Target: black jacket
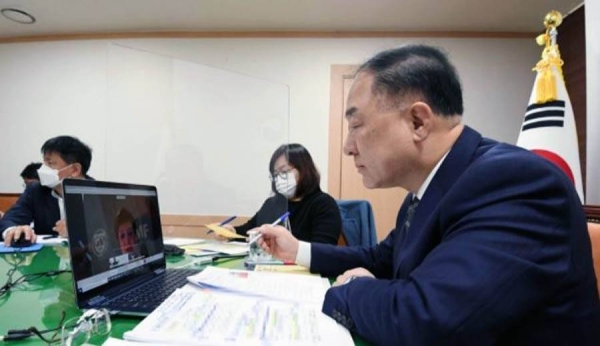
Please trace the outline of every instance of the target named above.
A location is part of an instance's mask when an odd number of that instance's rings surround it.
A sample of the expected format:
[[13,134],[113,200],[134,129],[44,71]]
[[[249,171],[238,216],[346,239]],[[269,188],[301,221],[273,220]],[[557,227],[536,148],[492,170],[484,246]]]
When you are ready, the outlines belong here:
[[329,195],[318,189],[296,202],[288,201],[282,194],[277,194],[267,199],[257,213],[246,223],[240,226],[235,227],[238,234],[245,235],[247,231],[265,224],[270,224],[287,211],[291,212],[289,218],[292,234],[298,239],[303,241],[332,244],[336,244],[342,228],[341,216],[336,201]]
[[38,183],[29,184],[16,203],[8,210],[0,221],[0,235],[6,229],[13,226],[28,225],[33,221],[35,233],[39,235],[42,234],[55,234],[52,230],[56,223],[60,218],[60,212],[57,199],[51,195],[53,190]]

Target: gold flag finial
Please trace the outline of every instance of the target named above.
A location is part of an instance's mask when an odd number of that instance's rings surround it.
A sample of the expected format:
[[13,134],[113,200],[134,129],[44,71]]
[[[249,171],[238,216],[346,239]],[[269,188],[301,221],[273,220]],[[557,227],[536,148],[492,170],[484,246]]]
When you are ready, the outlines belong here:
[[563,62],[560,56],[558,45],[556,43],[557,27],[561,25],[563,17],[561,13],[555,10],[551,10],[544,18],[543,22],[546,30],[543,34],[539,35],[536,39],[537,44],[544,47],[541,59],[533,70],[537,71],[539,74],[536,84],[536,103],[540,104],[556,100],[557,99],[556,72],[564,82],[562,71]]
[[555,28],[561,25],[562,23],[563,18],[561,13],[555,10],[551,10],[548,14],[547,13],[544,19],[544,24],[547,30],[548,29]]

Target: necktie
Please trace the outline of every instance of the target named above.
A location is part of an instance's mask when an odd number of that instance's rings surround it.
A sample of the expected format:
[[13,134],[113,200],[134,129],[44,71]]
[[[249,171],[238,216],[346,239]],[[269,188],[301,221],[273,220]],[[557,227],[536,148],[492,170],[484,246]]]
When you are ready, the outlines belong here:
[[417,207],[419,203],[419,199],[415,196],[410,203],[407,212],[406,217],[403,228],[404,228],[404,232],[406,232],[410,226],[413,217],[415,213]]

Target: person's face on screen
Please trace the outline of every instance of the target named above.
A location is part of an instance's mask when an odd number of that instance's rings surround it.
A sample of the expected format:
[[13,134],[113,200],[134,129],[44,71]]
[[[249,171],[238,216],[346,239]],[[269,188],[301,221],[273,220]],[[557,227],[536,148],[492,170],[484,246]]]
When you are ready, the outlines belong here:
[[131,222],[127,222],[118,226],[117,231],[117,235],[120,247],[122,253],[128,253],[134,251],[134,247],[137,242],[137,237],[136,239],[135,231]]
[[390,104],[384,95],[374,92],[373,88],[374,78],[373,74],[368,72],[362,72],[357,75],[348,97],[346,116],[348,123],[348,134],[344,144],[344,153],[353,157],[358,173],[362,175],[363,183],[367,188],[382,188],[396,186],[404,186],[409,175],[418,153],[412,140],[410,112],[408,108]]

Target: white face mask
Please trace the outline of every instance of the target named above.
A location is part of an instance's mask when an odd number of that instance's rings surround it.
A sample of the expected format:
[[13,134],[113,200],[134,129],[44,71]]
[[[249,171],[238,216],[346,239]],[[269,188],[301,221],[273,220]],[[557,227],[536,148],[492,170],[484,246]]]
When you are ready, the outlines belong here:
[[288,199],[294,196],[296,192],[297,184],[294,172],[291,171],[286,174],[287,178],[282,178],[279,174],[276,178],[275,182],[275,186],[277,191]]
[[[37,170],[39,177],[41,185],[46,186],[50,188],[53,188],[62,183],[62,179],[59,178],[59,170],[55,170],[44,164]],[[66,168],[69,166],[65,167]]]

